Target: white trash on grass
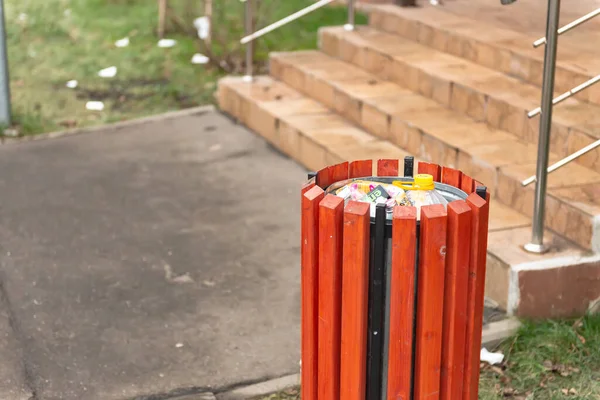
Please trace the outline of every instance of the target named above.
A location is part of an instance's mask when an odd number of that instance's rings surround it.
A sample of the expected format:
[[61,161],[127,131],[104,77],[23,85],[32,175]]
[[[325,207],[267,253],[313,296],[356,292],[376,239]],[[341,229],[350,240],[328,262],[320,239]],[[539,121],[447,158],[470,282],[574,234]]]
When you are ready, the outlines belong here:
[[193,64],[207,64],[210,60],[208,57],[202,54],[198,53],[195,53],[191,60],[192,65]]
[[489,363],[490,365],[501,364],[504,359],[504,355],[501,353],[494,353],[490,352],[485,348],[481,348],[480,355],[480,361]]
[[193,24],[197,31],[198,37],[203,40],[208,38],[210,30],[210,21],[208,17],[204,16],[203,17],[199,17],[194,20]]
[[78,81],[76,80],[71,80],[67,82],[66,85],[67,88],[73,89],[77,88],[78,84]]
[[88,101],[86,104],[86,109],[92,111],[103,111],[104,109],[104,103],[100,101]]
[[116,76],[117,74],[117,68],[116,66],[113,66],[100,70],[97,75],[103,78],[112,78]]
[[175,46],[177,42],[173,39],[162,39],[158,41],[157,45],[161,48],[170,48]]
[[19,21],[24,22],[27,20],[28,16],[26,13],[20,13],[18,17]]
[[127,37],[120,39],[115,42],[115,46],[119,48],[127,47],[130,43],[130,39]]

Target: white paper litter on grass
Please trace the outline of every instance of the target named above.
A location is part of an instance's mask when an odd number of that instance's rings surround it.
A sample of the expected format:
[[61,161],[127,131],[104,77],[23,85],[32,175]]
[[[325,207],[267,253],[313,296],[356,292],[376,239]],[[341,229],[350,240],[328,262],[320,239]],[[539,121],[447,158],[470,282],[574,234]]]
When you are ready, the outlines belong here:
[[119,48],[127,47],[130,43],[130,41],[128,37],[126,37],[121,39],[120,39],[115,42],[115,46]]
[[78,81],[76,80],[71,80],[66,83],[66,87],[69,88],[73,89],[77,87],[78,85]]
[[100,70],[97,75],[103,78],[111,78],[116,76],[117,72],[117,68],[116,66],[113,66]]
[[210,60],[208,57],[202,54],[198,53],[195,53],[191,60],[192,65],[193,64],[207,64]]
[[104,108],[104,103],[100,101],[88,101],[86,104],[86,108],[87,110],[96,111],[102,111]]
[[489,363],[490,365],[501,364],[504,359],[504,355],[501,353],[493,353],[489,352],[486,348],[481,348],[480,355],[480,361]]
[[208,38],[210,29],[210,21],[208,17],[204,16],[203,17],[199,17],[195,19],[193,23],[195,28],[196,28],[198,35],[199,38],[204,40],[204,39]]
[[173,39],[162,39],[158,41],[157,45],[161,48],[170,48],[175,46],[177,42]]

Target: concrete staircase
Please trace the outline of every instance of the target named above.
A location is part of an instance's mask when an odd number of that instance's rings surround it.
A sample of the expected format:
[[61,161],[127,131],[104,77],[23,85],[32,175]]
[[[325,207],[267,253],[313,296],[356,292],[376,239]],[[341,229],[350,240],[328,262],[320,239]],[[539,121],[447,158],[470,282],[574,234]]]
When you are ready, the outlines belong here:
[[[350,32],[338,27],[322,28],[319,35],[319,51],[272,53],[270,61],[270,76],[260,77],[250,84],[232,76],[220,81],[218,95],[221,108],[312,171],[345,160],[388,158],[402,158],[406,155],[460,169],[488,186],[492,195],[486,293],[510,313],[525,316],[563,316],[585,312],[590,303],[600,296],[600,221],[600,150],[550,175],[547,208],[548,239],[553,242],[553,252],[540,256],[525,253],[520,247],[529,240],[534,184],[524,189],[520,182],[535,172],[539,117],[528,121],[526,113],[540,104],[541,53],[523,49],[531,44],[521,33],[503,28],[485,27],[476,19],[431,7],[409,9],[392,6],[373,6],[370,11],[370,25]],[[596,87],[579,98],[569,100],[556,109],[553,125],[552,160],[556,160],[600,138],[600,96]],[[564,63],[557,67],[557,91],[567,90],[593,75]],[[522,51],[515,50],[516,39],[523,39]]]

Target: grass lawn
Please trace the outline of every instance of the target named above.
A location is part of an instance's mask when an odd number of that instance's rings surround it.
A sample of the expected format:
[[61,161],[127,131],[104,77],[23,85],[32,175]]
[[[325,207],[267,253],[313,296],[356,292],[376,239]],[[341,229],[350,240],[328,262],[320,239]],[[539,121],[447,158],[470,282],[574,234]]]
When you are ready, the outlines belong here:
[[[579,400],[600,400],[600,314],[573,321],[551,321],[539,323],[525,322],[518,334],[502,343],[498,350],[505,354],[505,362],[500,366],[484,366],[480,383],[480,400],[556,400],[560,399]],[[293,388],[285,391],[264,397],[259,400],[300,400],[298,388]]]
[[[217,68],[191,64],[190,60],[198,50],[197,39],[190,35],[172,31],[165,36],[178,40],[174,48],[158,48],[156,31],[157,21],[157,0],[5,0],[6,20],[14,124],[22,135],[117,121],[205,104],[212,103],[217,79],[225,73]],[[269,50],[279,51],[316,48],[316,31],[320,26],[344,24],[347,10],[340,8],[326,8],[317,11],[259,40],[257,59],[264,64]],[[214,23],[226,28],[228,41],[224,47],[235,48],[243,32],[243,3],[236,2]],[[312,3],[312,0],[262,0],[277,3],[262,25],[276,20]],[[116,77],[109,79],[97,77],[98,70],[115,65],[119,69]],[[97,100],[105,102],[105,111],[87,111],[85,105],[88,100]],[[115,41],[124,37],[130,37],[130,46],[123,48],[114,47]],[[68,89],[65,85],[68,80],[77,80],[80,85],[75,89]],[[189,23],[198,15],[184,15]],[[358,20],[364,24],[365,16],[359,16]],[[172,1],[175,7],[182,2]]]

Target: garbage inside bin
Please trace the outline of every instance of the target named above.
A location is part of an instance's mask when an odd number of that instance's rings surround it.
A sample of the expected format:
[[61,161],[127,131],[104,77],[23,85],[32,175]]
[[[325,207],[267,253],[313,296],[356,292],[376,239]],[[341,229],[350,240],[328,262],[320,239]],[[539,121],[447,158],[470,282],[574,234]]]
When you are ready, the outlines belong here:
[[342,186],[335,185],[327,191],[335,194],[339,197],[343,198],[346,204],[351,200],[370,203],[371,207],[370,212],[373,219],[376,213],[376,206],[379,204],[385,204],[387,213],[391,215],[395,206],[412,206],[417,208],[417,216],[420,217],[420,210],[422,206],[440,204],[447,206],[448,200],[436,188],[432,175],[424,174],[414,176],[414,180],[406,180],[406,178],[399,178],[394,180],[387,179],[387,183],[382,181],[380,177],[365,178],[341,182]]

